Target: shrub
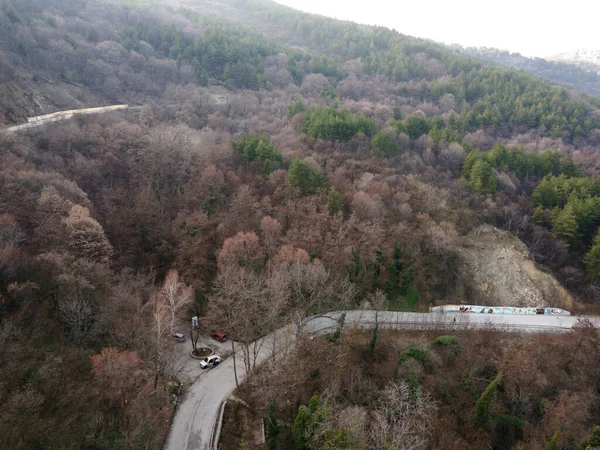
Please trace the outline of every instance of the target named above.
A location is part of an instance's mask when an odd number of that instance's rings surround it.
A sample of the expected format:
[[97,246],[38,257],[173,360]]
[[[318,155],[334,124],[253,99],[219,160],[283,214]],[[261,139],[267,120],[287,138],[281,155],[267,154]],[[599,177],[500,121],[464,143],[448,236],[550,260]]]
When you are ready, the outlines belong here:
[[457,337],[456,336],[448,335],[443,335],[437,337],[434,342],[434,345],[443,346],[450,346],[459,345],[459,342]]
[[591,434],[587,439],[584,444],[584,449],[590,449],[590,450],[595,448],[600,447],[600,426],[595,426],[593,429]]
[[306,107],[303,102],[299,101],[291,103],[287,105],[287,114],[290,118],[294,116],[296,114],[306,111]]
[[522,440],[524,436],[523,429],[526,423],[524,421],[517,417],[509,415],[503,415],[498,418],[496,425],[495,436],[492,445],[492,450],[510,450],[517,441]]
[[277,440],[280,433],[280,426],[277,420],[275,413],[275,401],[271,400],[269,407],[269,413],[267,431],[267,442],[269,450],[277,450]]
[[271,141],[269,137],[263,134],[245,134],[237,140],[232,140],[232,146],[235,153],[239,154],[242,162],[247,166],[256,161],[262,165],[261,170],[266,174],[270,173],[279,167],[283,161],[283,157],[281,153]]
[[422,115],[415,114],[407,117],[407,118],[404,124],[406,128],[408,134],[411,139],[417,139],[424,134],[428,133],[430,128],[428,120]]
[[288,179],[291,185],[298,190],[301,196],[312,195],[316,194],[318,190],[326,186],[326,179],[323,172],[310,166],[307,162],[303,161],[296,157],[292,162],[288,171]]
[[414,372],[411,371],[408,377],[408,383],[411,393],[413,397],[417,397],[421,392],[421,385],[417,376]]
[[310,400],[308,406],[301,406],[296,417],[292,427],[292,436],[295,450],[311,450],[314,448],[312,444],[314,434],[323,423],[329,413],[327,406],[318,396],[313,396]]
[[342,209],[342,205],[340,193],[337,191],[335,187],[331,187],[329,191],[328,198],[329,213],[334,216]]
[[390,133],[386,132],[378,132],[373,138],[371,143],[372,151],[376,156],[385,158],[390,157],[396,155],[400,152],[400,148],[398,144]]
[[427,360],[428,353],[426,349],[419,347],[411,347],[402,352],[398,360],[398,364],[402,364],[411,358],[416,360],[422,363],[426,362]]
[[375,131],[375,122],[370,118],[360,115],[354,114],[346,110],[339,110],[333,108],[311,108],[306,112],[304,124],[301,129],[302,132],[317,139],[347,142],[351,140],[357,133],[362,133],[370,138]]
[[562,431],[562,424],[551,437],[547,443],[544,448],[544,450],[557,450],[558,442],[559,439]]
[[474,422],[476,426],[481,427],[489,426],[491,422],[491,409],[498,387],[501,382],[504,374],[501,371],[496,377],[487,387],[476,402],[474,408]]

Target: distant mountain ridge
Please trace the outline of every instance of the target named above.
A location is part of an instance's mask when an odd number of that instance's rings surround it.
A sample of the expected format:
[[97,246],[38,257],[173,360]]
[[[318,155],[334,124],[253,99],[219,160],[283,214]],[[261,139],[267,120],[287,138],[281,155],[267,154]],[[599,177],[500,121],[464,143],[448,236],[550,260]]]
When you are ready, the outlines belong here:
[[548,60],[568,63],[573,64],[588,70],[592,70],[600,75],[600,49],[577,49],[576,51],[560,53],[548,58]]
[[545,78],[559,84],[564,84],[593,96],[600,97],[600,51],[573,52],[573,57],[569,58],[567,53],[559,54],[551,60],[535,57],[526,57],[518,53],[510,53],[509,51],[483,47],[479,48],[472,47],[466,48],[456,45],[451,47],[458,53],[495,64],[520,70],[539,77]]

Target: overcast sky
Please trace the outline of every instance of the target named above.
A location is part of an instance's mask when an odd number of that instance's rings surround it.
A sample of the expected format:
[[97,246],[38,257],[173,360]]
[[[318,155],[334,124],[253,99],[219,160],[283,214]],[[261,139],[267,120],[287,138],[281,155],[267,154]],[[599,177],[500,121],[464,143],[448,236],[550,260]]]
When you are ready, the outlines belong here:
[[380,25],[395,29],[401,33],[413,36],[426,38],[445,43],[457,43],[464,46],[493,47],[518,52],[524,55],[544,57],[581,48],[600,49],[600,1],[596,0],[480,0],[332,0],[275,0],[278,2],[304,11],[361,23]]

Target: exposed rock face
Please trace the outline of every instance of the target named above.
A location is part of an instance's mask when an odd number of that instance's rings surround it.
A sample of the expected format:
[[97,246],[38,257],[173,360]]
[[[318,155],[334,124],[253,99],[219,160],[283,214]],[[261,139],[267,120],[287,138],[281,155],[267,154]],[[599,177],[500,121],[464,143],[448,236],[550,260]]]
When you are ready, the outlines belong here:
[[529,256],[526,245],[515,236],[508,232],[500,230],[488,225],[484,225],[474,230],[457,244],[458,266],[457,297],[467,303],[494,306],[512,306],[533,307],[550,306],[569,309],[573,303],[569,294],[551,274],[536,266]]

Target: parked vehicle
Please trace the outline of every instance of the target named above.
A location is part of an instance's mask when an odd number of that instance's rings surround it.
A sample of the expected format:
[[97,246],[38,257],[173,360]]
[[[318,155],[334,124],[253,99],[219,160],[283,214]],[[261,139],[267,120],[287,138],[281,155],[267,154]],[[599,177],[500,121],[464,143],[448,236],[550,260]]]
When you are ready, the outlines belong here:
[[175,333],[171,336],[174,338],[179,342],[184,342],[185,340],[185,335],[182,333]]
[[200,363],[201,368],[206,369],[210,367],[214,367],[218,365],[222,360],[222,358],[218,355],[214,354],[201,360]]
[[211,338],[219,342],[223,343],[227,341],[228,339],[228,338],[225,334],[225,333],[215,331],[211,334]]

